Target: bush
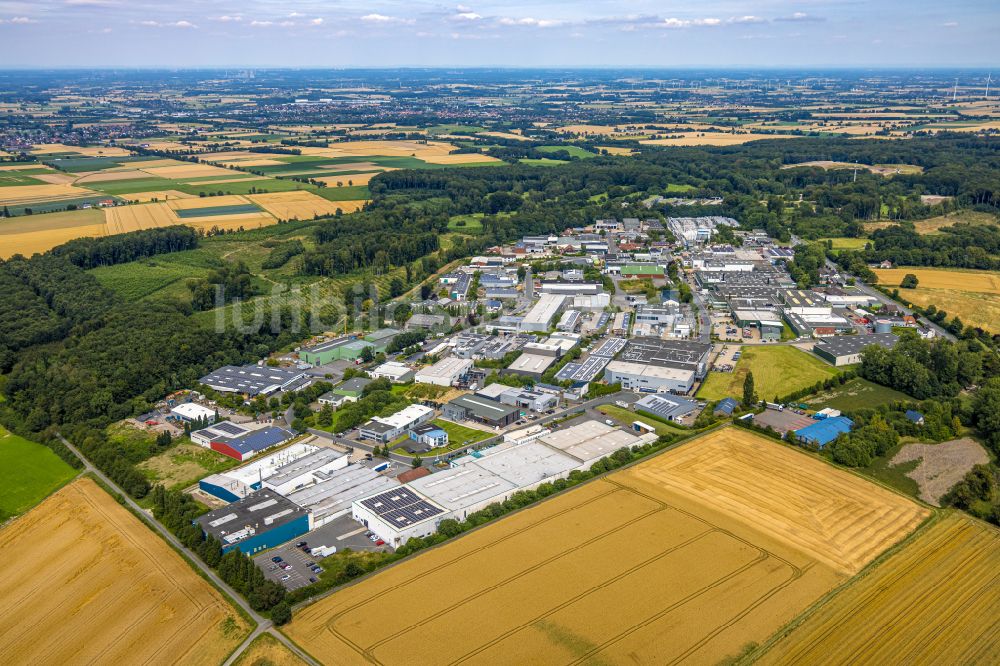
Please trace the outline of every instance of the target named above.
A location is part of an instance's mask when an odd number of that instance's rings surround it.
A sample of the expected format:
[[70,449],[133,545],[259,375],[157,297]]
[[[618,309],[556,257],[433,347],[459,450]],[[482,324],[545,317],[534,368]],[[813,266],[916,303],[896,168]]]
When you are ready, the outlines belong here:
[[287,602],[283,601],[273,607],[271,611],[271,619],[276,626],[281,626],[289,622],[292,617],[291,609]]

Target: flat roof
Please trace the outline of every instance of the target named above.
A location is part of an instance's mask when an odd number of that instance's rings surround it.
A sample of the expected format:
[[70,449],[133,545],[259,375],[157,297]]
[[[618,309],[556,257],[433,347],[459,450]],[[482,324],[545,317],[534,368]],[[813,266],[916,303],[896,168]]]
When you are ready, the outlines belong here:
[[307,514],[305,510],[287,498],[270,489],[265,488],[249,494],[245,497],[222,508],[211,511],[197,519],[203,530],[221,541],[225,545],[235,544],[255,534],[272,530]]
[[549,293],[543,293],[536,304],[525,315],[521,324],[549,324],[566,301],[566,296],[561,294]]
[[570,427],[554,431],[538,440],[584,463],[590,462],[609,455],[621,448],[631,446],[639,442],[639,438],[627,432],[595,420],[588,420]]
[[345,345],[354,341],[347,337],[340,337],[332,340],[301,348],[300,353],[322,353]]
[[188,402],[177,405],[171,408],[171,412],[179,414],[185,417],[194,419],[215,416],[215,410],[209,408],[192,402]]
[[696,410],[699,406],[696,402],[675,396],[649,395],[644,397],[635,403],[635,407],[666,419],[671,419],[679,416],[683,416]]
[[556,379],[560,381],[568,380],[575,381],[592,381],[600,375],[611,361],[610,357],[591,354],[588,358],[581,362],[570,362],[563,366],[555,376]]
[[465,359],[454,357],[448,357],[428,367],[422,368],[416,372],[416,376],[440,378],[448,378],[461,375],[475,364],[471,359]]
[[409,486],[430,499],[435,503],[453,511],[459,511],[468,507],[505,495],[519,488],[515,484],[494,473],[474,465],[465,465],[441,471],[410,482]]
[[399,486],[358,501],[359,504],[388,524],[397,529],[402,529],[432,519],[438,515],[443,514],[445,510],[431,501],[427,498],[416,493],[407,487]]
[[272,475],[264,480],[269,484],[278,485],[295,479],[314,470],[318,469],[349,454],[329,448],[320,448],[303,457],[289,462],[276,469]]
[[609,362],[605,369],[618,373],[684,382],[689,382],[693,380],[695,373],[695,369],[686,369],[649,365],[639,362],[631,362],[618,360]]
[[254,365],[242,366],[224,366],[199,379],[199,383],[209,386],[218,390],[243,393],[253,396],[262,393],[272,393],[276,391],[291,388],[297,388],[311,381],[310,377],[301,371]]
[[214,440],[225,444],[242,454],[245,454],[266,449],[275,446],[296,436],[294,432],[275,426],[269,426],[235,437],[219,437]]
[[890,349],[895,346],[899,339],[895,333],[877,333],[869,335],[857,335],[841,336],[823,339],[817,342],[814,349],[818,349],[837,357],[858,354],[866,347],[870,345],[879,345]]
[[[627,341],[625,338],[617,337],[609,337],[602,342],[599,347],[594,350],[591,355],[594,356],[612,357],[618,354],[621,350],[625,348]],[[608,313],[604,313],[605,318]]]
[[481,457],[471,459],[467,464],[474,465],[499,476],[518,487],[524,487],[536,484],[544,480],[577,468],[580,464],[578,460],[560,451],[535,441],[519,444],[509,442],[480,451]]
[[216,423],[191,433],[191,434],[210,439],[228,437],[236,437],[250,432],[254,429],[228,421],[221,421]]
[[712,345],[686,340],[669,340],[651,337],[638,337],[628,341],[624,349],[619,356],[619,361],[655,366],[688,370],[694,370],[703,362]]
[[369,497],[377,493],[398,487],[399,483],[393,479],[379,474],[369,467],[357,464],[329,472],[327,478],[303,489],[290,493],[288,499],[311,510],[315,518],[320,518],[333,513],[349,510],[353,502],[362,497]]
[[518,408],[500,404],[493,400],[473,395],[465,395],[452,399],[448,404],[459,406],[464,408],[479,418],[484,418],[492,420],[500,420],[516,412],[520,412]]
[[542,355],[527,353],[523,353],[514,361],[509,365],[507,369],[514,372],[519,372],[533,374],[541,374],[558,360],[555,356]]
[[235,482],[247,486],[261,481],[270,477],[281,467],[306,456],[320,448],[314,445],[300,442],[289,446],[277,452],[268,455],[247,464],[216,474],[208,476],[203,479],[207,482],[226,487]]

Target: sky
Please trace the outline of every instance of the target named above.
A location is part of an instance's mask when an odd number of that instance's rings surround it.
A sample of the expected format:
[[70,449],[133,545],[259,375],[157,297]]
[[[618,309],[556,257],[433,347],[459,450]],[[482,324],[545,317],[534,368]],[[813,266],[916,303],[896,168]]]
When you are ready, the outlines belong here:
[[659,68],[698,67],[995,67],[1000,72],[1000,0],[761,0],[753,3],[722,0],[595,0],[473,1],[455,4],[410,0],[37,0],[0,0],[0,67],[158,67],[181,68],[242,67],[631,67]]

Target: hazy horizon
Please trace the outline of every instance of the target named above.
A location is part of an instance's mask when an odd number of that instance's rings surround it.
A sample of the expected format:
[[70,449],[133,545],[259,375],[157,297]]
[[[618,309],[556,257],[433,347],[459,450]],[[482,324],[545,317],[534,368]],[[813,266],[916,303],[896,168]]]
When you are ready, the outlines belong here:
[[870,3],[832,0],[764,0],[741,3],[720,0],[698,3],[633,1],[623,10],[620,2],[547,0],[531,3],[494,1],[459,4],[389,0],[349,2],[250,0],[179,0],[168,5],[140,0],[0,0],[0,37],[5,43],[0,69],[95,68],[175,69],[260,68],[325,69],[464,68],[683,69],[690,68],[805,69],[982,68],[1000,62],[1000,10],[985,0],[965,0],[946,4],[925,0]]

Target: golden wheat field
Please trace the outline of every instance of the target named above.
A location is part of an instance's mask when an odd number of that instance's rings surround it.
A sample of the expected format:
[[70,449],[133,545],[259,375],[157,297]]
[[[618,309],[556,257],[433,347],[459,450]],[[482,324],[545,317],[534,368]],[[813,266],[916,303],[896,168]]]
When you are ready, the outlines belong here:
[[0,206],[9,205],[28,205],[38,203],[95,196],[100,194],[91,190],[66,184],[45,184],[43,185],[25,185],[11,186],[0,188]]
[[874,664],[995,664],[1000,662],[1000,578],[1000,532],[995,528],[959,513],[951,513],[927,528],[905,546],[816,609],[786,635],[777,640],[760,660],[765,664]]
[[87,147],[66,145],[58,143],[51,144],[38,144],[33,147],[32,153],[38,155],[57,153],[75,153],[79,155],[90,157],[123,157],[132,155],[129,151],[119,147],[103,146],[91,146]]
[[310,176],[311,179],[321,182],[330,187],[343,186],[352,186],[367,185],[371,179],[384,171],[389,171],[394,169],[383,169],[385,170],[366,173],[356,173],[347,175],[315,176]]
[[5,259],[16,254],[30,256],[37,252],[44,252],[58,245],[80,237],[93,237],[105,235],[104,212],[98,209],[66,211],[28,216],[20,216],[0,221],[0,259]]
[[917,275],[918,283],[917,289],[900,289],[900,297],[908,301],[923,306],[935,305],[938,309],[946,311],[949,317],[958,316],[964,324],[970,324],[994,332],[1000,331],[1000,274],[988,271],[974,271],[943,269],[912,268],[874,269],[880,284],[890,287],[897,287],[907,273]]
[[686,146],[703,145],[720,146],[739,145],[753,141],[771,139],[783,139],[796,138],[795,135],[767,134],[734,134],[723,132],[683,132],[677,138],[640,140],[641,144],[648,145],[673,146]]
[[0,531],[0,557],[7,564],[0,573],[0,652],[7,663],[38,664],[129,663],[218,665],[244,639],[250,628],[221,595],[199,576],[164,542],[90,479],[80,479],[60,490],[31,511]]
[[[547,663],[714,663],[739,653],[746,644],[766,638],[851,575],[873,557],[915,529],[929,512],[911,501],[801,453],[745,431],[729,428],[701,437],[640,464],[589,483],[424,553],[298,611],[286,632],[311,655],[326,664]],[[471,627],[471,618],[490,618]]]
[[318,215],[333,215],[338,208],[343,210],[342,202],[329,201],[309,191],[288,191],[247,196],[251,201],[259,205],[280,220],[288,220],[295,219],[304,220],[311,219]]

